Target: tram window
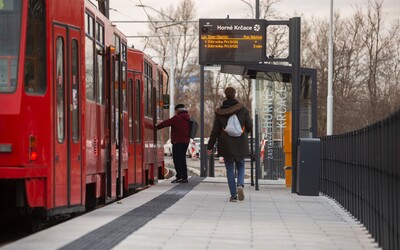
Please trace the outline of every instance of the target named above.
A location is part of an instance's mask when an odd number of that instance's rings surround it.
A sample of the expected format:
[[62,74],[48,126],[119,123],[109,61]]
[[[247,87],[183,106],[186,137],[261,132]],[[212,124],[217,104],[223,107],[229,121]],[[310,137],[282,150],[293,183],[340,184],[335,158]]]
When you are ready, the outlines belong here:
[[97,53],[96,65],[97,81],[97,101],[98,103],[103,104],[104,96],[104,58],[103,47],[102,47],[99,45],[96,46]]
[[16,90],[16,86],[17,80],[16,82],[17,72],[17,61],[16,59],[12,59],[6,60],[0,59],[0,93],[11,93],[15,91]]
[[122,107],[123,111],[127,111],[127,89],[126,82],[124,81],[122,81]]
[[120,119],[119,121],[120,116],[120,112],[122,112],[119,106],[119,101],[120,96],[119,95],[119,77],[120,79],[119,72],[119,63],[114,60],[113,60],[114,76],[114,99],[115,119],[115,132],[114,134],[117,145],[119,145],[119,125]]
[[65,120],[64,107],[64,54],[64,41],[62,37],[58,37],[56,43],[56,75],[55,79],[56,83],[55,82],[56,88],[56,116],[57,136],[58,142],[61,143],[64,141],[64,124]]
[[143,86],[144,100],[144,115],[148,115],[148,87],[147,83],[148,75],[148,67],[149,67],[146,61],[145,60],[144,67],[144,77],[145,77]]
[[140,80],[136,80],[136,84],[135,89],[136,96],[135,101],[136,101],[135,106],[136,111],[135,114],[135,124],[136,136],[136,140],[139,144],[141,141],[141,125],[140,127],[141,121],[141,107],[142,103],[141,92],[141,84]]
[[24,88],[26,93],[35,94],[45,94],[47,87],[45,75],[46,62],[45,57],[45,29],[44,1],[29,1],[28,19],[27,28],[25,57],[24,70]]
[[126,45],[124,44],[122,44],[122,50],[121,54],[122,58],[122,79],[125,83],[126,79],[126,66],[127,62],[126,55],[127,57],[126,50]]
[[158,84],[157,99],[157,117],[159,118],[163,118],[163,112],[162,108],[163,108],[161,104],[163,87],[163,75],[161,71],[158,71]]
[[126,44],[122,44],[122,59],[125,63],[126,61],[127,54],[126,51],[127,51]]
[[114,35],[114,38],[115,50],[116,48],[115,53],[118,55],[120,53],[121,49],[120,50],[121,45],[120,42],[120,38],[116,35]]
[[94,20],[92,16],[91,16],[87,13],[85,13],[85,30],[86,34],[85,43],[86,43],[85,50],[85,58],[86,72],[85,76],[86,82],[86,98],[89,100],[95,100],[95,89],[94,82],[95,84],[94,78],[95,80],[94,62],[95,58],[94,49],[95,49],[94,44],[95,46],[94,39]]
[[132,123],[133,123],[133,100],[134,96],[133,89],[133,81],[130,77],[128,80],[128,98],[127,102],[128,108],[128,125],[129,141],[131,145],[133,143],[133,139],[134,127]]
[[0,10],[1,13],[0,18],[0,93],[12,93],[16,90],[17,86],[18,59],[19,55],[19,48],[21,36],[21,22],[22,18],[21,14],[22,10],[22,1],[17,1],[3,0],[2,3]]
[[11,11],[13,11],[15,9],[14,2],[10,0],[0,0],[0,10]]
[[93,41],[90,37],[86,37],[86,48],[85,52],[86,72],[85,78],[86,80],[86,98],[90,100],[94,100],[94,68],[93,61],[94,57],[93,52]]
[[100,23],[96,22],[96,50],[97,54],[96,61],[96,80],[97,98],[97,102],[101,104],[103,104],[104,96],[104,47],[104,28]]
[[80,106],[79,108],[80,100],[80,92],[79,94],[80,86],[79,78],[80,80],[79,73],[79,64],[78,41],[74,39],[72,42],[71,62],[72,78],[72,101],[71,99],[72,105],[72,136],[73,140],[75,143],[79,141],[79,114]]
[[104,45],[104,27],[98,22],[96,22],[96,39],[98,43]]
[[94,20],[92,16],[88,13],[85,13],[85,31],[87,35],[89,35],[93,37],[94,31],[93,26]]
[[145,115],[150,116],[152,115],[152,97],[151,93],[152,87],[152,78],[153,80],[152,72],[152,68],[150,64],[145,61],[145,71],[144,69],[145,76],[144,91],[145,99],[144,101]]
[[126,90],[127,92],[126,83],[126,45],[122,44],[122,49],[120,54],[121,56],[121,71],[122,89],[123,101],[122,99],[123,110],[126,111],[127,111],[127,95]]

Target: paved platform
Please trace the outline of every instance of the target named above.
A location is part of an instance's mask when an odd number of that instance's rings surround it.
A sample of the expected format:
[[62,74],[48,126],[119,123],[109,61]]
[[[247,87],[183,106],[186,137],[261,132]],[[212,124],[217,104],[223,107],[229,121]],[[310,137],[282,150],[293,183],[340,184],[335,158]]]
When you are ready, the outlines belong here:
[[379,249],[363,226],[356,221],[333,201],[326,196],[298,196],[285,187],[282,181],[261,181],[258,192],[247,183],[245,187],[245,201],[228,202],[229,194],[226,178],[209,178],[191,177],[188,184],[172,184],[167,180],[120,201],[86,214],[2,247],[2,249],[75,249],[184,249],[241,249],[302,249],[306,250],[319,249]]

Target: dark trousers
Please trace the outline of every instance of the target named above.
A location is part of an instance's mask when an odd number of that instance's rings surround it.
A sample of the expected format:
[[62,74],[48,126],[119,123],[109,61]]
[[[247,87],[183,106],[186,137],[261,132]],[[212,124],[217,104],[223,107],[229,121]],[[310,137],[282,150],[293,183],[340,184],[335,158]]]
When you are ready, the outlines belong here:
[[173,155],[173,159],[174,165],[176,172],[176,178],[179,179],[187,179],[188,177],[187,173],[186,154],[187,149],[189,144],[187,143],[174,143],[172,147]]

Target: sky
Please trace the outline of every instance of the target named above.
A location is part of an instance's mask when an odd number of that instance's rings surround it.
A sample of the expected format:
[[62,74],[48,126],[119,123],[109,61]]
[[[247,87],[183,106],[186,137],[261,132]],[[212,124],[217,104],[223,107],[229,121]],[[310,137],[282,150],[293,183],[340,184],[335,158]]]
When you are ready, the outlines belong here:
[[[171,5],[177,6],[180,0],[110,0],[110,17],[111,21],[125,20],[126,21],[146,21],[147,18],[142,7],[136,7],[140,4],[152,7],[157,10],[164,9]],[[330,7],[330,0],[281,0],[274,5],[275,9],[281,13],[285,18],[282,20],[288,20],[289,18],[302,15],[303,18],[310,19],[313,17],[329,19]],[[247,18],[250,11],[249,6],[239,0],[194,0],[197,11],[197,18],[226,18],[228,14],[230,18]],[[366,9],[368,0],[333,0],[334,12],[340,12],[341,16],[348,16],[355,12],[358,6]],[[383,5],[383,12],[386,17],[386,23],[390,23],[395,19],[400,18],[400,0],[384,0]],[[134,36],[145,32],[147,24],[143,23],[135,23],[125,24],[117,23],[117,27],[124,33],[130,36]],[[135,48],[142,49],[141,39],[137,38],[128,38],[128,45],[135,45]],[[154,17],[158,14],[150,8],[146,8],[148,13]]]

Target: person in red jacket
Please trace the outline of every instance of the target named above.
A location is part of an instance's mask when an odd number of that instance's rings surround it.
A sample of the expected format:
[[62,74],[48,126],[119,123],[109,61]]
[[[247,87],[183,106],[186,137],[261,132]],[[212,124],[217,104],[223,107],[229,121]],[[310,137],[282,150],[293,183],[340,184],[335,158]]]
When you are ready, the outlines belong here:
[[171,182],[174,183],[187,183],[188,181],[187,169],[186,158],[186,152],[190,141],[189,132],[189,124],[190,116],[185,108],[184,104],[177,104],[175,107],[175,113],[177,113],[173,117],[162,122],[157,125],[157,130],[166,127],[171,127],[171,134],[172,152],[174,165],[176,172],[176,179]]

